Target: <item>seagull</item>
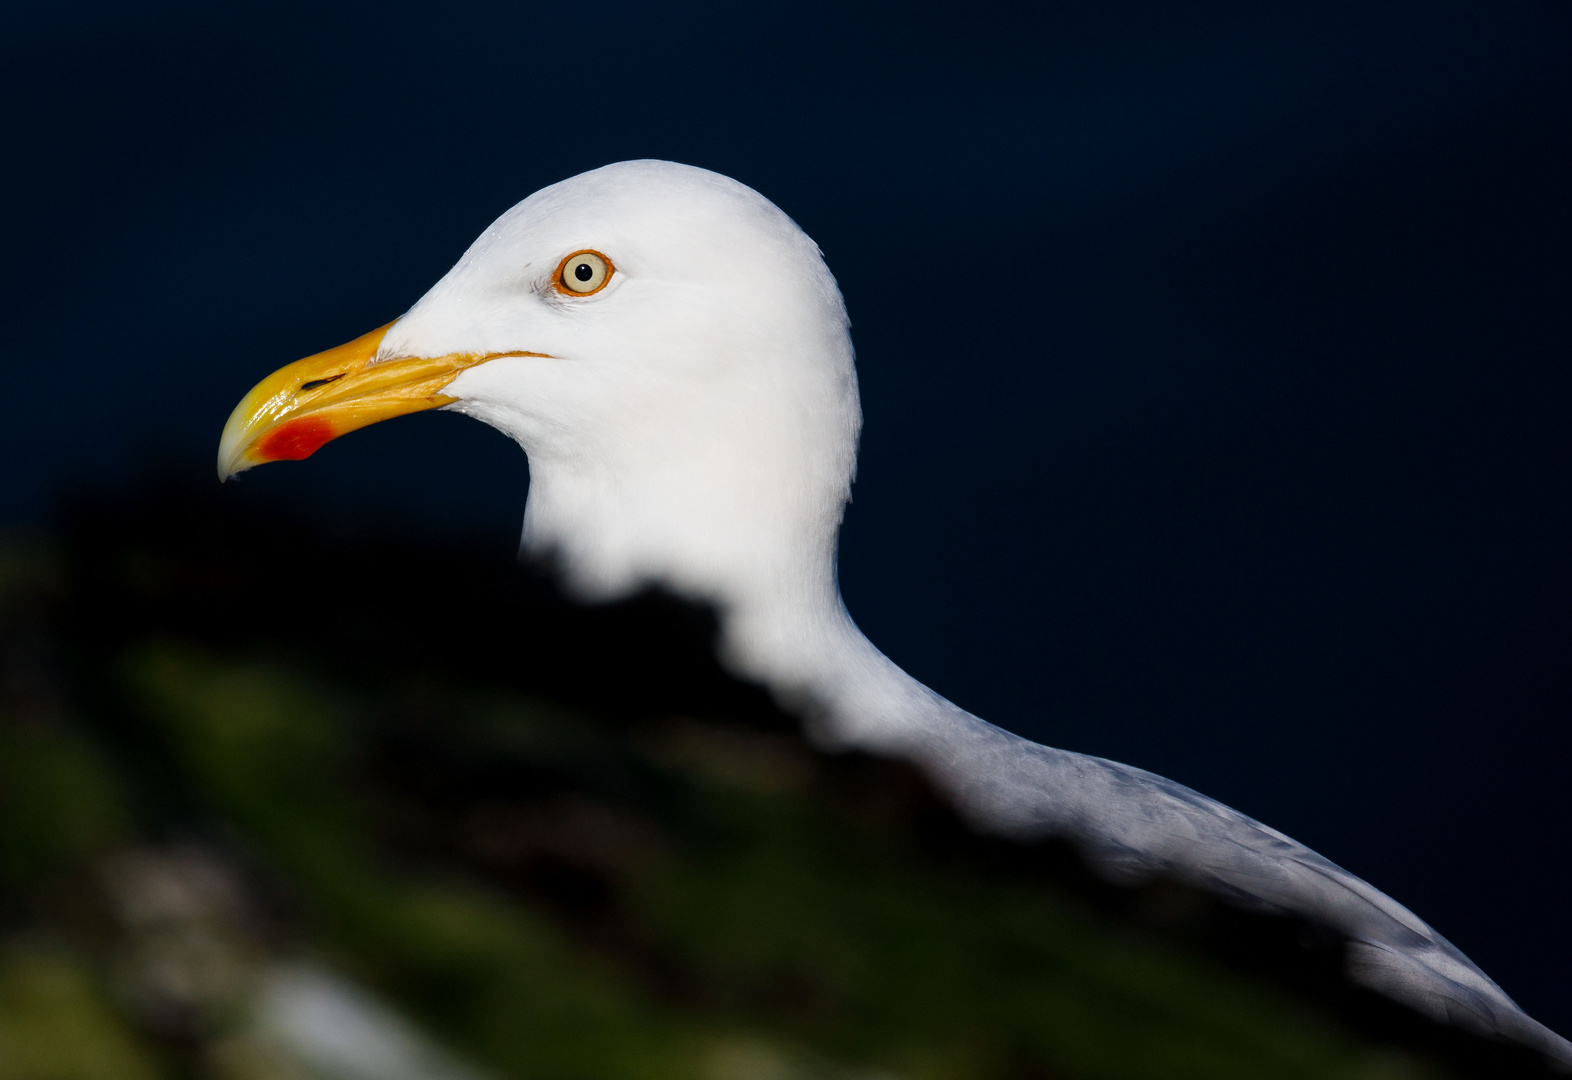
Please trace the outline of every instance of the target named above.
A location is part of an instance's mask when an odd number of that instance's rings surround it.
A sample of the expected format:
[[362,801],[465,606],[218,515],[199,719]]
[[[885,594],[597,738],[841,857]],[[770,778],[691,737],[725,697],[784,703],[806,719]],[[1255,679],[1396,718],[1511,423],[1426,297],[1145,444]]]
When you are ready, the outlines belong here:
[[304,459],[329,440],[372,423],[421,410],[446,409],[477,418],[514,438],[528,455],[531,478],[523,520],[522,552],[556,565],[570,595],[607,602],[656,584],[715,608],[721,661],[735,674],[764,684],[822,746],[901,757],[922,769],[977,831],[1018,840],[1066,838],[1110,880],[1136,882],[1167,874],[1249,909],[1310,919],[1344,938],[1349,977],[1439,1022],[1535,1049],[1550,1062],[1572,1072],[1572,1044],[1529,1017],[1463,953],[1405,907],[1290,837],[1177,783],[1129,765],[1033,743],[969,714],[907,675],[860,632],[840,597],[836,565],[838,533],[853,478],[861,416],[850,324],[838,286],[815,243],[780,209],[748,186],[713,172],[662,160],[611,164],[541,189],[502,215],[404,316],[349,343],[283,367],[246,394],[224,427],[217,462],[221,480],[264,462]]

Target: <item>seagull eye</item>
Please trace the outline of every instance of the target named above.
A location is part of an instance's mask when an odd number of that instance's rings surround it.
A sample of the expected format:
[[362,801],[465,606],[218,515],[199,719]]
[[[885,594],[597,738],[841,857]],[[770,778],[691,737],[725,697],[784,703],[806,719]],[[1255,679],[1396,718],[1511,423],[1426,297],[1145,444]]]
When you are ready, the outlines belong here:
[[609,280],[614,270],[609,260],[600,253],[590,250],[585,250],[570,255],[560,264],[555,276],[554,284],[558,291],[570,295],[586,295],[599,291]]

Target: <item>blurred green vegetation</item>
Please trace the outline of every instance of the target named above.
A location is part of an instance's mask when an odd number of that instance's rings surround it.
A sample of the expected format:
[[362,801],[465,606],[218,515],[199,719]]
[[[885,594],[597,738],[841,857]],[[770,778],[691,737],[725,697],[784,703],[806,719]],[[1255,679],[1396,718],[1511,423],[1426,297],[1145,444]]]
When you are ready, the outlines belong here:
[[[0,722],[0,1080],[209,1077],[222,1080],[428,1075],[606,1080],[1330,1077],[1389,1079],[1452,1075],[1432,1055],[1363,1034],[1290,991],[1216,962],[1177,939],[1114,917],[1044,879],[992,870],[988,859],[937,854],[913,815],[940,813],[906,771],[818,754],[790,728],[668,712],[616,717],[443,666],[408,628],[382,628],[383,667],[338,666],[314,643],[263,630],[239,641],[141,604],[178,588],[247,590],[244,565],[221,580],[138,558],[121,559],[126,592],[102,587],[105,559],[81,573],[51,544],[11,545],[0,557],[0,637],[5,681]],[[266,989],[304,964],[386,1008],[442,1065],[416,1067],[413,1048],[395,1066],[328,1061]]]
[[162,1074],[157,1062],[124,1019],[113,1010],[90,967],[60,948],[12,938],[0,954],[0,1080],[38,1080],[42,1078],[80,1080],[154,1080]]

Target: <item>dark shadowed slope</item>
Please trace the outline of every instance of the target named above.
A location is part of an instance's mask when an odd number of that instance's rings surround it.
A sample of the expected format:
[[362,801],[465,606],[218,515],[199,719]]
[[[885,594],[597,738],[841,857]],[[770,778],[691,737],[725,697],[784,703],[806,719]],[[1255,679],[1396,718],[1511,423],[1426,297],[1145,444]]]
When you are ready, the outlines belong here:
[[[708,615],[654,595],[599,611],[566,605],[540,576],[461,551],[329,535],[276,517],[239,516],[174,488],[124,503],[80,508],[58,536],[5,548],[0,620],[5,676],[0,762],[4,936],[0,938],[0,1076],[271,1078],[323,1066],[287,1019],[289,1001],[371,1001],[423,1034],[420,1054],[483,1077],[1409,1077],[1535,1074],[1528,1056],[1433,1025],[1341,980],[1341,945],[1313,926],[1233,912],[1172,881],[1121,890],[1096,878],[1064,847],[1012,845],[974,837],[909,769],[863,756],[815,754],[758,690],[724,678],[710,659]],[[327,566],[368,587],[306,602],[301,586]]]

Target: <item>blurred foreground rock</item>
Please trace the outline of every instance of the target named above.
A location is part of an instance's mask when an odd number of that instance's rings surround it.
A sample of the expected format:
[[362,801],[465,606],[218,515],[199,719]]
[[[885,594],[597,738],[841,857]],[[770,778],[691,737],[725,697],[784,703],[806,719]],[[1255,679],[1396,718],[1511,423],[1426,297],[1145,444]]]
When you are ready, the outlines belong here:
[[1241,915],[1169,882],[1122,890],[1099,881],[1064,847],[1021,848],[971,836],[910,769],[861,756],[817,754],[757,689],[728,680],[709,658],[709,616],[657,595],[593,612],[563,602],[544,576],[471,553],[323,534],[302,523],[233,514],[220,497],[169,488],[123,503],[80,507],[54,535],[8,541],[0,564],[0,1079],[475,1080],[486,1078],[789,1080],[793,1078],[1288,1077],[1401,1078],[1538,1074],[1527,1056],[1443,1029],[1341,983],[1339,947],[1311,927]]

